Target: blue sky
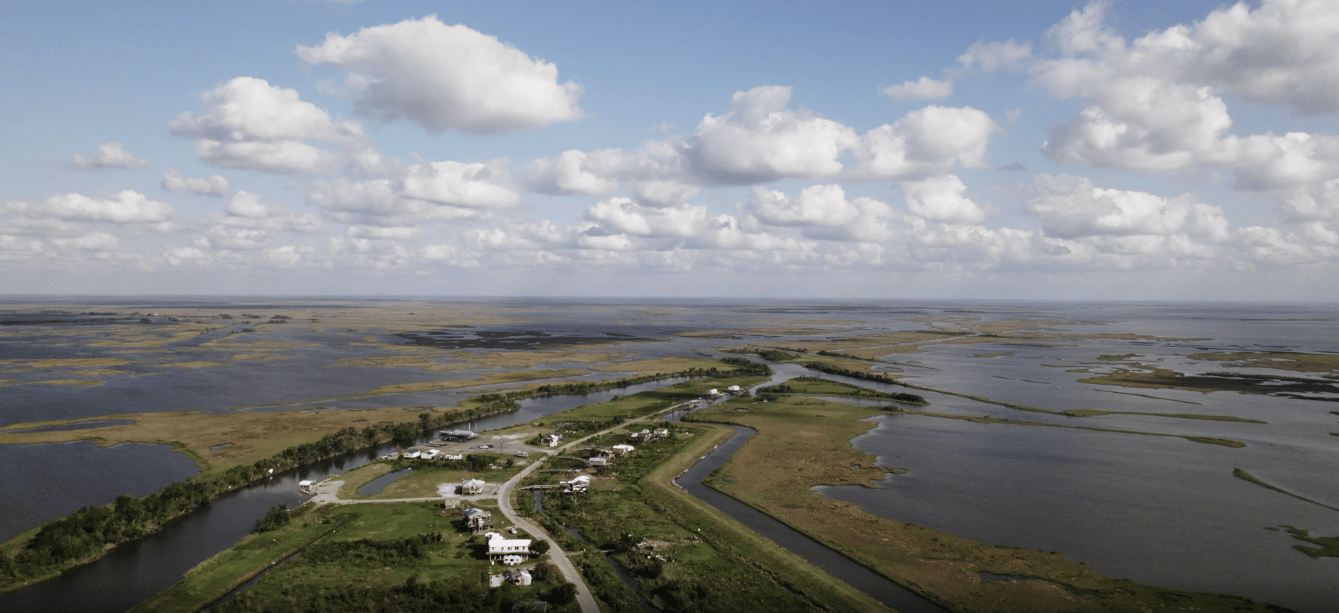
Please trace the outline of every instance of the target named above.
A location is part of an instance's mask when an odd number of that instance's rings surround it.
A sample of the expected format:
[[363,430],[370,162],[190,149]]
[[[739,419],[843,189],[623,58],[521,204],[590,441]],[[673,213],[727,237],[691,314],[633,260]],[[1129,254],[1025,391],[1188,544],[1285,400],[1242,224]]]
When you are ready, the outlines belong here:
[[1236,4],[1123,2],[451,3],[440,2],[0,3],[0,138],[0,285],[7,294],[134,293],[713,296],[1330,300],[1339,245],[1339,4],[1295,0]]

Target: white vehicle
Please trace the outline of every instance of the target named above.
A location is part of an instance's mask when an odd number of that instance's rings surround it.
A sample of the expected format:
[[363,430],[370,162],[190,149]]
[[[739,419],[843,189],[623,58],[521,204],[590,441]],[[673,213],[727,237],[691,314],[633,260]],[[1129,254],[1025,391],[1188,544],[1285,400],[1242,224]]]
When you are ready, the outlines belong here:
[[516,458],[517,457],[524,458],[528,457],[528,452],[524,451],[519,451],[515,453]]

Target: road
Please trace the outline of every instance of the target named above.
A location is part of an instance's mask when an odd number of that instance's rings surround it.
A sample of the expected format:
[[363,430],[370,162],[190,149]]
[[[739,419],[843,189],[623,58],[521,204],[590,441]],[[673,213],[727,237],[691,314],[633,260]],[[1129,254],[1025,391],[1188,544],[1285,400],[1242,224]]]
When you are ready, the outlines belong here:
[[[533,462],[519,473],[498,487],[496,497],[501,513],[517,528],[549,543],[550,560],[559,570],[566,580],[577,586],[577,599],[583,613],[599,613],[598,605],[580,573],[554,539],[541,528],[517,513],[511,504],[511,495],[517,484],[543,464],[546,459],[557,456],[590,439],[626,427],[630,424],[651,419],[693,403],[680,403],[651,415],[632,419],[609,428],[572,441],[560,447],[539,452],[548,455],[535,458]],[[327,479],[314,486],[315,495],[310,501],[316,504],[390,503],[401,502],[440,501],[443,497],[364,500],[341,499],[338,494],[344,481]],[[480,496],[472,496],[467,499],[492,498],[491,493]]]

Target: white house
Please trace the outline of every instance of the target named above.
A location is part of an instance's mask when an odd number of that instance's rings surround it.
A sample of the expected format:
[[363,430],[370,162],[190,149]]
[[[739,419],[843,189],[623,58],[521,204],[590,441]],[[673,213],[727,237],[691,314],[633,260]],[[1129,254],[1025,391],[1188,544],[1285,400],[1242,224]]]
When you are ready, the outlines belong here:
[[588,459],[587,466],[591,467],[606,466],[608,463],[605,457],[596,456]]
[[559,482],[564,488],[564,493],[581,493],[587,491],[591,480],[590,475],[580,475],[568,481]]
[[741,390],[740,386],[736,385],[732,385],[727,388],[728,393],[729,392],[736,393],[741,391]]
[[720,395],[719,389],[715,388],[711,388],[708,393],[708,395],[712,396],[716,396]]
[[506,565],[517,565],[529,559],[531,539],[505,539],[500,533],[490,532],[484,535],[488,540],[488,555],[491,563],[501,562]]
[[439,450],[434,449],[430,449],[422,452],[420,456],[422,459],[426,459],[431,460],[436,458],[439,454]]
[[468,479],[463,482],[461,488],[462,495],[475,495],[482,494],[486,484],[483,480],[475,479]]
[[635,447],[631,445],[623,444],[612,445],[611,449],[615,455],[622,456],[626,455],[634,451]]
[[419,450],[414,449],[403,453],[402,457],[409,459],[415,459],[419,458],[421,454]]
[[562,437],[557,432],[544,435],[541,439],[541,443],[551,448],[557,446]]

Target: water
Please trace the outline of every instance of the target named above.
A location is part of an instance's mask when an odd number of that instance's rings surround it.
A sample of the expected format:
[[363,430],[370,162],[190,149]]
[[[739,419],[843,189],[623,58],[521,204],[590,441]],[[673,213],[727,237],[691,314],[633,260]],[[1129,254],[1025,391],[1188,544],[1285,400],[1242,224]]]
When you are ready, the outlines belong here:
[[677,485],[743,524],[880,602],[902,613],[943,613],[943,609],[869,569],[830,549],[809,537],[747,505],[703,484],[704,479],[727,460],[756,432],[752,429],[740,426],[732,426],[736,433],[674,480]]
[[[28,504],[18,504],[14,501],[4,505],[6,511],[0,518],[0,540],[7,540],[20,532],[50,519],[66,516],[89,504],[88,500],[98,500],[105,504],[124,494],[143,496],[195,475],[199,471],[188,457],[173,451],[170,445],[128,443],[103,448],[87,440],[66,443],[31,445],[0,445],[0,464],[6,471],[6,489],[28,498]],[[153,470],[141,470],[145,466],[152,466]]]
[[392,472],[374,479],[359,487],[356,492],[358,496],[374,496],[381,493],[385,488],[398,479],[412,472],[412,468],[406,468],[401,470]]
[[[281,474],[225,495],[201,509],[169,522],[162,531],[116,548],[103,559],[68,571],[57,578],[0,595],[0,611],[80,611],[88,613],[110,613],[124,611],[178,582],[184,573],[204,560],[236,543],[254,528],[255,521],[279,503],[293,508],[310,497],[298,493],[299,480],[319,480],[357,468],[387,453],[397,452],[401,443],[390,443]],[[587,395],[527,399],[530,420],[618,394],[618,390]],[[474,428],[479,432],[515,425],[518,415],[503,414],[475,421]],[[375,482],[383,480],[376,492],[408,470],[379,477]],[[0,446],[0,453],[31,447],[50,446]],[[96,447],[89,442],[61,444],[75,448]],[[673,383],[664,381],[636,387],[648,389]],[[415,443],[427,443],[436,433],[423,434]],[[181,454],[159,451],[189,463]],[[151,493],[172,481],[142,493]],[[131,465],[124,472],[136,474]]]
[[[562,338],[626,333],[640,340],[613,346],[623,359],[647,359],[749,344],[773,346],[875,333],[944,328],[951,320],[1040,320],[1071,337],[1042,346],[1025,338],[974,344],[938,342],[917,353],[887,353],[888,371],[909,374],[917,384],[1052,410],[1087,409],[1236,416],[1268,422],[1254,424],[1129,415],[1078,418],[1032,413],[924,391],[933,412],[1137,431],[1170,436],[1107,433],[1061,428],[970,424],[931,417],[889,416],[855,444],[889,464],[911,470],[880,484],[888,489],[840,488],[823,492],[834,497],[854,496],[872,512],[937,528],[956,535],[1041,550],[1057,550],[1109,574],[1173,588],[1228,592],[1305,611],[1324,611],[1335,600],[1339,560],[1309,558],[1291,549],[1296,540],[1264,528],[1290,523],[1324,535],[1339,535],[1335,513],[1230,477],[1236,467],[1302,495],[1339,507],[1334,475],[1339,469],[1339,403],[1264,395],[1098,386],[1080,380],[1117,367],[1099,355],[1137,354],[1140,362],[1191,374],[1227,370],[1222,364],[1188,357],[1202,351],[1286,351],[1339,353],[1339,309],[1332,305],[918,301],[576,300],[491,299],[435,302],[497,311],[510,321],[474,328],[484,332],[538,332]],[[149,312],[173,307],[162,299],[69,302],[68,314],[0,312],[4,332],[0,360],[124,357],[129,376],[105,376],[101,386],[8,385],[0,402],[0,425],[57,418],[95,418],[155,410],[317,407],[324,399],[385,385],[480,374],[338,365],[340,361],[376,353],[366,338],[408,344],[394,333],[433,330],[308,328],[278,325],[193,346],[185,342],[159,350],[99,345],[107,331],[137,325],[121,316],[82,312]],[[90,456],[70,466],[73,484],[50,488],[40,479],[11,483],[0,498],[0,525],[15,533],[80,506],[105,503],[137,482],[171,483],[181,456],[159,447],[128,470],[89,472],[116,451],[88,446]],[[348,301],[174,300],[183,307],[269,314],[283,308],[350,309]],[[339,400],[338,407],[444,405],[478,389]],[[805,326],[814,332],[689,339],[671,333],[688,330],[732,330]],[[475,428],[522,424],[543,411],[526,402],[523,410]],[[59,466],[64,446],[43,445],[30,461],[37,466]],[[1171,436],[1210,436],[1242,441],[1242,450],[1199,444]],[[28,381],[55,376],[6,366],[0,377]],[[574,405],[637,391],[629,388],[581,399],[543,399]],[[212,360],[226,365],[197,369],[173,368],[172,361]],[[786,364],[776,379],[815,373]],[[1158,338],[1092,338],[1095,333],[1129,333]],[[1326,373],[1230,370],[1321,378]],[[249,352],[273,354],[270,360],[231,360]],[[258,504],[239,536],[273,503]],[[18,301],[0,298],[1,312]],[[105,492],[92,485],[117,484]]]

